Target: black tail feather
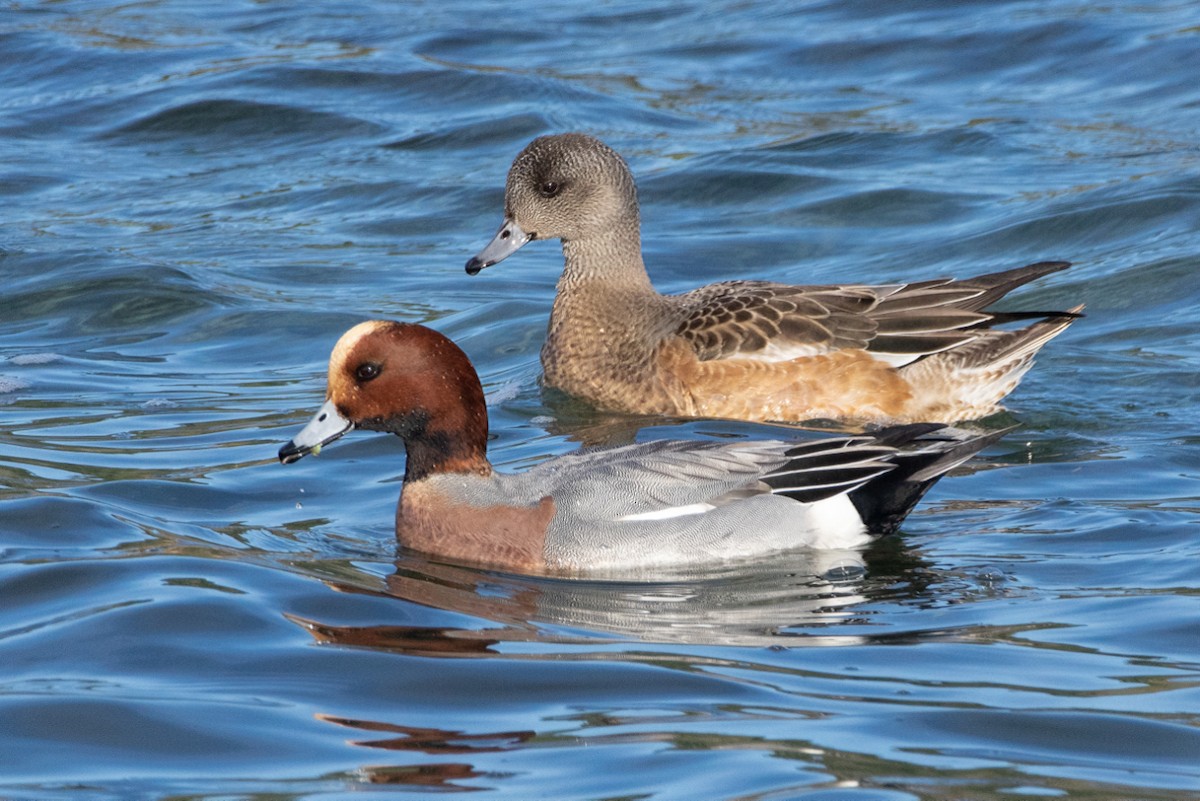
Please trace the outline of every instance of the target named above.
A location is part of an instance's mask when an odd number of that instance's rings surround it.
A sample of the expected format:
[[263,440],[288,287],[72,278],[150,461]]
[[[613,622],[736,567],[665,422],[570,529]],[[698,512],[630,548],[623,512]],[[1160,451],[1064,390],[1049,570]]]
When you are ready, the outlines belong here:
[[[896,468],[849,492],[849,497],[868,529],[874,534],[883,535],[894,533],[910,511],[941,476],[1017,427],[1015,426],[982,434],[974,434],[925,424],[888,428],[879,432],[879,439],[897,447],[905,445],[922,446],[898,451],[891,461]],[[924,432],[913,432],[924,427]]]
[[805,503],[813,503],[846,493],[866,527],[873,534],[892,534],[913,507],[940,477],[1016,427],[984,433],[971,432],[936,423],[916,423],[868,430],[862,435],[800,443],[788,449],[789,461],[760,478],[775,493]]

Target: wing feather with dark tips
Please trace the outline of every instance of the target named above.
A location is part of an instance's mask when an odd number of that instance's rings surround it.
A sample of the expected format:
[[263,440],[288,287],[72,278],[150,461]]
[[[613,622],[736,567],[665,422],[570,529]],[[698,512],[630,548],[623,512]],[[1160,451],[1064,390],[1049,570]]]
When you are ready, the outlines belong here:
[[[786,452],[789,462],[770,471],[762,480],[775,494],[782,494],[802,502],[811,503],[845,492],[852,494],[869,485],[874,486],[876,480],[893,483],[882,477],[901,464],[911,464],[912,457],[901,448],[916,448],[921,455],[920,468],[947,465],[944,469],[950,469],[951,453],[956,460],[962,453],[968,456],[983,446],[971,448],[978,439],[961,433],[934,434],[947,426],[934,423],[918,423],[881,428],[860,436],[806,442],[790,446]],[[939,474],[920,476],[926,482]],[[908,474],[917,468],[906,470],[906,481],[913,482]]]
[[846,438],[807,444],[787,451],[787,455],[791,458],[788,463],[765,474],[761,480],[776,494],[784,495],[804,503],[812,503],[859,488],[873,479],[893,469],[889,461],[895,454],[895,448],[864,443],[862,438]]
[[693,345],[701,361],[750,354],[775,346],[796,351],[796,355],[814,355],[841,349],[864,348],[874,335],[876,324],[866,313],[878,303],[879,297],[871,287],[800,287],[765,282],[733,281],[710,285],[676,297],[685,315],[675,332]]
[[1015,288],[1069,266],[1068,262],[1043,262],[963,280],[937,279],[907,284],[871,286],[793,286],[767,282],[733,281],[714,284],[672,298],[683,314],[675,333],[690,343],[700,360],[751,357],[780,361],[850,349],[867,350],[883,361],[899,366],[973,342],[994,325],[1017,320],[1073,316],[1071,312],[988,312],[983,309]]

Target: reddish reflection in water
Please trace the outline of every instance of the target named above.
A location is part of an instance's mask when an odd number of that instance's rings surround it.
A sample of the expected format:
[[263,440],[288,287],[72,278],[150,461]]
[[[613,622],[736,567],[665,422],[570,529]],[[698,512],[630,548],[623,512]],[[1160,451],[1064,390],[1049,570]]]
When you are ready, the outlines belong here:
[[[352,745],[403,752],[417,752],[432,755],[452,755],[493,753],[512,750],[535,737],[534,731],[512,731],[472,734],[461,731],[403,725],[317,714],[318,719],[340,726],[365,732],[375,732],[396,735],[377,739],[351,740]],[[407,765],[362,767],[362,772],[372,784],[428,786],[451,791],[472,791],[486,788],[456,784],[464,780],[484,778],[490,775],[465,762],[442,762]]]

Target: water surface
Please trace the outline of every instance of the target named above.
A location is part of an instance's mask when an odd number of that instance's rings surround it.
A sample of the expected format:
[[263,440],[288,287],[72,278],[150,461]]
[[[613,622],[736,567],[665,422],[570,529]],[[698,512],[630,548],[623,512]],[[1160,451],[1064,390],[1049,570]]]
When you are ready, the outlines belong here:
[[[362,790],[408,797],[463,790],[494,798],[651,799],[1196,798],[1200,793],[1200,363],[1200,249],[1200,7],[1195,3],[545,3],[523,10],[484,2],[279,4],[11,2],[0,13],[0,687],[0,797],[7,799],[341,798]],[[799,282],[888,282],[977,273],[1060,257],[1076,266],[1021,293],[1027,308],[1088,304],[1088,316],[1052,343],[1013,397],[1005,420],[1024,426],[933,490],[901,532],[859,555],[805,553],[642,583],[558,581],[434,563],[396,549],[390,527],[404,458],[398,441],[362,433],[286,469],[273,455],[321,403],[327,353],[343,329],[372,316],[428,323],[456,339],[477,364],[489,395],[495,464],[514,469],[587,443],[661,437],[763,436],[755,425],[612,418],[538,387],[538,359],[561,253],[540,242],[474,279],[461,268],[501,221],[503,176],[512,157],[536,134],[586,129],[626,154],[639,179],[648,265],[663,292],[736,276]]]

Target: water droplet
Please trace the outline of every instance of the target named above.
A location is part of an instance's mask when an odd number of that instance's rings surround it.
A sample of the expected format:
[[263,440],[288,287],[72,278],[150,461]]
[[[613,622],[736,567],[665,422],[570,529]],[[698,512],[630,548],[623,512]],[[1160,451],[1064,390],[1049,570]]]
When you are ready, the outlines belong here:
[[977,571],[976,576],[977,580],[984,584],[991,585],[996,585],[1005,583],[1008,579],[1001,570],[992,566],[986,566]]

